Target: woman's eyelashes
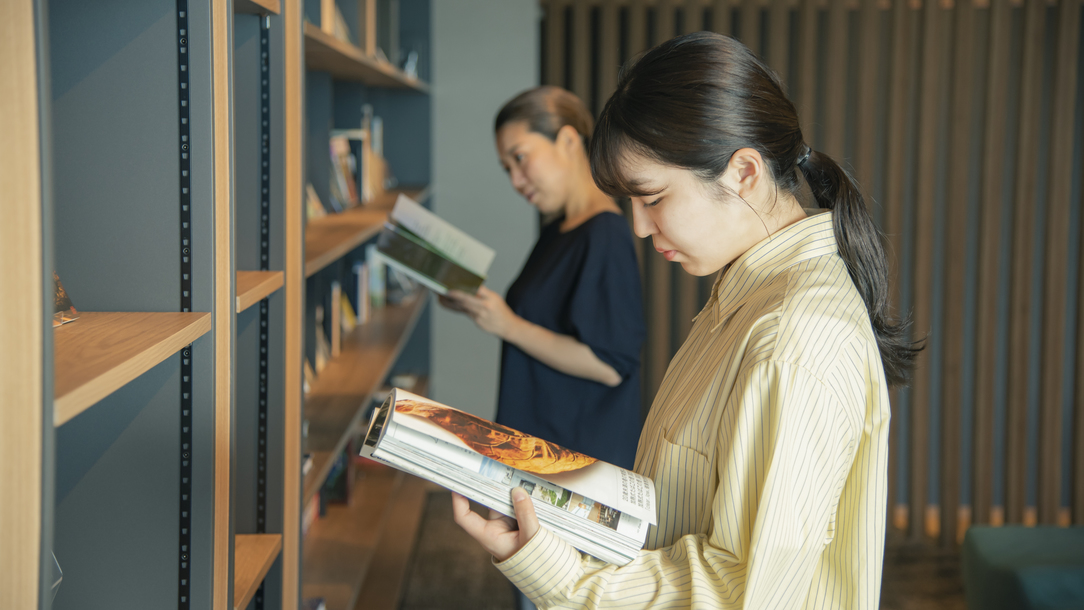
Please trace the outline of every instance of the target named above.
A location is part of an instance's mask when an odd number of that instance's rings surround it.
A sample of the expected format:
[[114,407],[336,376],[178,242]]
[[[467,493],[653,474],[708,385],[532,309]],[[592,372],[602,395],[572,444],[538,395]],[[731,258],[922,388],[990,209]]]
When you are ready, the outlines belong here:
[[657,205],[661,200],[661,197],[649,202],[647,202],[643,203],[644,207],[653,207]]

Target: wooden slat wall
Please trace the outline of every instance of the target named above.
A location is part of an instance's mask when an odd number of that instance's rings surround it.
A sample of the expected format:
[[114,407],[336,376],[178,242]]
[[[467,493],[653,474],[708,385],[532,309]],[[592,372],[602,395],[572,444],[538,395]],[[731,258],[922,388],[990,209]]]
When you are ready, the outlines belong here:
[[976,356],[976,385],[973,436],[973,476],[972,519],[974,523],[990,523],[993,506],[994,448],[994,407],[999,381],[997,366],[998,333],[982,331],[997,328],[998,312],[998,295],[1000,284],[999,256],[1005,244],[1001,242],[1002,218],[1002,177],[1001,166],[1006,139],[1008,72],[999,67],[1008,65],[1010,48],[1010,8],[1008,0],[992,0],[989,12],[989,44],[986,56],[987,81],[984,136],[983,173],[980,202],[980,251],[977,324],[979,329]]
[[1040,406],[1038,505],[1039,522],[1047,524],[1056,523],[1061,508],[1062,438],[1062,382],[1065,369],[1063,356],[1068,325],[1066,306],[1066,279],[1068,266],[1065,254],[1069,249],[1073,163],[1074,132],[1061,126],[1072,126],[1076,108],[1078,41],[1080,18],[1079,2],[1065,2],[1058,7],[1058,30],[1050,146],[1046,229],[1043,328],[1042,380]]
[[[893,281],[891,297],[897,315],[913,315],[915,337],[930,339],[908,391],[892,391],[894,425],[890,445],[889,497],[895,524],[918,540],[937,535],[946,546],[957,543],[969,523],[1084,523],[1084,258],[1084,248],[1072,243],[1072,219],[1084,219],[1079,183],[1084,162],[1074,140],[1079,114],[1081,0],[552,0],[541,0],[546,25],[544,82],[572,87],[597,112],[616,86],[617,65],[673,35],[705,28],[740,38],[779,74],[798,110],[806,142],[851,168],[883,227]],[[649,329],[644,361],[645,403],[649,404],[673,353],[682,342],[713,278],[697,281],[666,262],[641,241]],[[1071,255],[1079,250],[1079,270],[1070,278]],[[1072,409],[1073,430],[1065,432],[1065,408]],[[1073,438],[1067,461],[1063,438]]]
[[[959,512],[961,453],[960,449],[961,425],[961,409],[945,407],[961,403],[963,392],[963,369],[966,315],[966,267],[969,243],[966,239],[947,239],[944,257],[944,290],[943,377],[941,397],[941,472],[940,499],[942,540],[953,545],[957,538],[957,516]],[[948,203],[945,216],[945,233],[949,236],[961,236],[967,233],[970,192],[970,157],[973,73],[974,15],[973,5],[965,2],[957,5],[953,35],[953,78],[951,108]]]
[[1015,372],[1008,379],[1008,411],[1006,462],[1008,473],[1006,483],[1006,518],[1011,523],[1023,522],[1026,502],[1027,468],[1027,428],[1028,376],[1023,372],[1028,370],[1030,351],[1030,325],[1035,216],[1037,212],[1035,190],[1036,166],[1035,161],[1038,150],[1038,107],[1041,97],[1043,13],[1043,0],[1026,0],[1024,21],[1023,62],[1016,165],[1012,257],[1010,361],[1009,370]]

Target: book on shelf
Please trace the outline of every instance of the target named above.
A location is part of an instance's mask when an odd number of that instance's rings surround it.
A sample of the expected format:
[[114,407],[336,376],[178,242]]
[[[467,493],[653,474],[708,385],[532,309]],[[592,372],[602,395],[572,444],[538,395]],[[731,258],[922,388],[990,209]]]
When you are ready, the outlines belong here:
[[331,292],[329,302],[330,316],[330,340],[331,356],[336,357],[340,355],[342,342],[341,303],[342,290],[340,282],[336,281],[331,281]]
[[341,329],[344,334],[352,332],[358,326],[358,320],[348,295],[343,291],[340,295],[340,301],[341,313],[340,317]]
[[366,258],[367,280],[370,314],[372,309],[381,309],[386,303],[386,273],[385,258],[379,252],[376,244],[368,244],[366,248]]
[[656,523],[655,492],[652,480],[630,471],[396,388],[385,402],[373,412],[361,449],[361,455],[436,483],[503,514],[514,517],[510,493],[515,486],[522,487],[531,495],[540,523],[578,549],[610,563],[623,565],[632,560],[643,546],[649,526]]
[[324,330],[324,310],[322,305],[315,306],[315,339],[316,343],[315,352],[315,370],[318,375],[324,368],[331,357],[331,347],[327,336]]
[[353,270],[356,277],[356,282],[357,324],[364,324],[369,321],[370,313],[369,278],[369,268],[367,263],[359,262],[354,263]]
[[440,294],[445,294],[452,289],[474,294],[484,281],[496,252],[401,193],[377,240],[377,249],[387,264],[401,271]]
[[54,306],[53,327],[57,327],[77,319],[79,315],[70,298],[67,294],[56,272],[53,272],[54,288]]
[[327,215],[328,211],[325,207],[312,184],[308,183],[306,187],[306,217],[309,222]]
[[355,181],[356,159],[351,150],[348,137],[340,136],[331,136],[330,141],[331,173],[330,184],[331,199],[337,201],[341,209],[348,209],[357,206],[360,202],[357,186]]

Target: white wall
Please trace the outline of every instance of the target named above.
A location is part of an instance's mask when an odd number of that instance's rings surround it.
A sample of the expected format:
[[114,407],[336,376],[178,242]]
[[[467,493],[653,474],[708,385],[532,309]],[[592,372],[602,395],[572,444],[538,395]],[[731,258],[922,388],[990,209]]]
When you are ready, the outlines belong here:
[[[497,256],[485,285],[503,295],[521,268],[537,236],[537,214],[513,190],[496,157],[492,128],[493,120],[501,105],[515,94],[539,83],[539,5],[537,0],[432,0],[433,208],[436,213],[496,249]],[[478,329],[469,319],[435,305],[432,309],[431,394],[434,399],[490,419],[495,415],[500,341]]]

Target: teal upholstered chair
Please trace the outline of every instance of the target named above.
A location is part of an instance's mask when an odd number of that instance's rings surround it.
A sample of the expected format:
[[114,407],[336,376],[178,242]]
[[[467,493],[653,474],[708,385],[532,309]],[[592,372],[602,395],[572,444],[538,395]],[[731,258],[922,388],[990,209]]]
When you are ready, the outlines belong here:
[[965,593],[969,610],[1084,610],[1084,527],[1065,528],[1052,526],[1034,527],[1012,526],[999,527],[975,526],[966,531],[962,555]]

